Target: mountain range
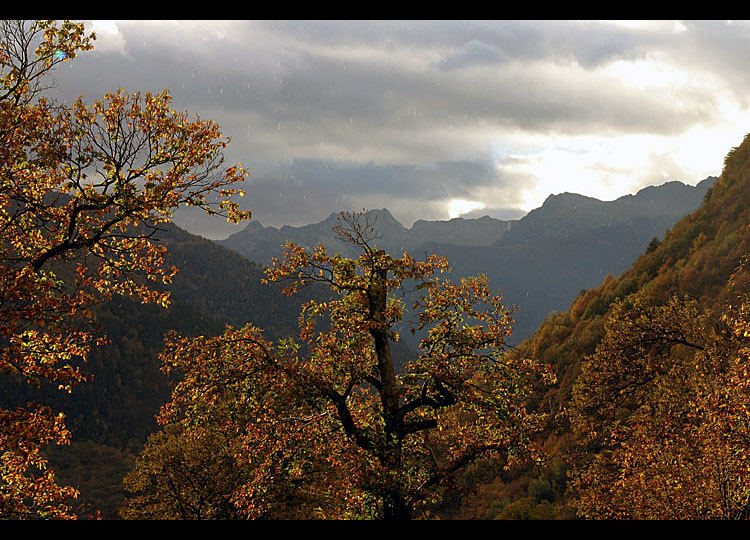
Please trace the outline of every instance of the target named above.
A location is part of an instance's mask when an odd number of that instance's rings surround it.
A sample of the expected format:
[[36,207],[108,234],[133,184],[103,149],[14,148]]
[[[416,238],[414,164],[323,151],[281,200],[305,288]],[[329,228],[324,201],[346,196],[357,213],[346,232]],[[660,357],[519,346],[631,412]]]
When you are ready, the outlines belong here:
[[[489,277],[491,287],[502,291],[507,303],[518,307],[513,339],[518,341],[529,335],[549,312],[565,309],[582,289],[596,286],[608,274],[617,275],[626,269],[654,237],[659,238],[679,219],[697,208],[716,177],[708,177],[694,186],[675,181],[643,189],[634,195],[627,195],[610,202],[567,192],[549,196],[542,206],[518,220],[499,220],[486,216],[476,219],[457,218],[447,221],[417,221],[408,229],[396,220],[387,209],[371,210],[366,214],[380,235],[375,244],[398,257],[405,251],[418,258],[434,253],[446,256],[453,269],[452,279],[483,273]],[[265,266],[281,254],[283,243],[288,240],[308,248],[323,243],[329,252],[339,252],[346,256],[356,256],[354,249],[337,239],[332,230],[339,214],[334,213],[321,222],[304,226],[267,227],[252,221],[245,229],[217,242]]]

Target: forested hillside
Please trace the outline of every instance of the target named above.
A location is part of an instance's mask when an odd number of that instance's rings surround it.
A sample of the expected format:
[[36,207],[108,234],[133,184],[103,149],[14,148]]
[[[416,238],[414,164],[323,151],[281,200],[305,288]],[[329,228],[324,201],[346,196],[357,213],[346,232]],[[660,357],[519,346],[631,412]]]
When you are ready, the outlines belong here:
[[725,306],[732,298],[728,279],[738,268],[741,258],[750,252],[750,144],[747,138],[743,144],[728,154],[722,176],[706,194],[700,208],[678,221],[672,229],[667,231],[662,241],[654,240],[630,268],[617,277],[610,275],[597,287],[581,291],[566,312],[549,315],[532,336],[518,346],[518,354],[531,354],[556,367],[562,383],[553,400],[558,411],[570,397],[570,391],[580,369],[580,358],[593,352],[604,334],[604,322],[611,305],[616,301],[635,293],[655,305],[666,303],[673,295],[693,297],[717,319],[724,311]]
[[126,297],[116,297],[95,307],[93,322],[110,341],[93,349],[82,369],[93,377],[92,381],[79,385],[72,393],[60,392],[55,385],[43,385],[37,389],[21,384],[4,387],[3,405],[16,406],[31,400],[40,401],[64,412],[73,440],[71,446],[50,447],[52,464],[61,478],[81,487],[80,503],[83,517],[99,508],[105,517],[115,518],[123,496],[122,478],[132,463],[131,453],[140,450],[148,435],[158,428],[155,419],[161,405],[168,400],[172,383],[161,371],[158,355],[163,348],[166,332],[173,330],[189,335],[214,335],[222,332],[226,324],[238,326],[251,322],[262,325],[270,338],[295,335],[301,300],[282,295],[278,286],[260,284],[263,270],[260,266],[213,242],[190,234],[169,223],[159,235],[161,242],[168,247],[168,264],[174,264],[179,270],[171,285],[164,287],[172,293],[174,301],[169,308],[141,303]]
[[465,516],[571,517],[575,510],[582,517],[683,518],[747,516],[747,395],[745,390],[748,361],[747,301],[750,290],[750,269],[746,260],[750,251],[750,137],[727,155],[723,173],[706,195],[699,209],[677,222],[660,243],[656,238],[628,270],[617,277],[609,276],[597,287],[581,291],[566,312],[550,314],[533,335],[518,346],[512,355],[533,357],[555,368],[559,384],[542,395],[540,407],[557,415],[557,423],[544,440],[549,458],[548,469],[527,471],[526,476],[506,477],[497,474],[493,482],[479,486],[484,502],[477,498],[464,507]]

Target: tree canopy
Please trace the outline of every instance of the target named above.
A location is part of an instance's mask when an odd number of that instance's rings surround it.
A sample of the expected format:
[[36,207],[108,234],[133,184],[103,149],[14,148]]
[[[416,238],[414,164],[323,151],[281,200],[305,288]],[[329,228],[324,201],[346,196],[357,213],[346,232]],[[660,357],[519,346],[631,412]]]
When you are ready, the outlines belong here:
[[748,291],[736,291],[736,303],[728,305],[719,324],[709,325],[710,317],[694,300],[675,296],[665,305],[651,305],[638,295],[614,304],[605,323],[605,335],[593,354],[584,361],[580,376],[574,388],[571,406],[573,428],[581,435],[580,462],[574,476],[576,504],[582,516],[597,518],[674,519],[746,519],[750,514],[750,461],[747,450],[750,439],[749,344]]
[[[0,24],[0,273],[0,373],[35,385],[47,380],[68,391],[86,378],[79,366],[93,345],[103,341],[85,325],[91,306],[116,294],[131,295],[143,301],[166,305],[170,297],[157,286],[169,281],[177,269],[164,263],[164,248],[153,240],[153,235],[179,205],[193,205],[234,222],[249,217],[230,197],[241,192],[234,185],[246,176],[240,165],[224,166],[222,153],[227,143],[216,124],[172,110],[169,91],[157,94],[115,91],[87,106],[82,96],[72,104],[55,103],[45,95],[51,84],[50,73],[57,65],[93,48],[94,34],[85,35],[83,24],[49,21],[5,21]],[[73,517],[63,500],[76,494],[73,488],[57,486],[39,451],[41,444],[66,442],[70,438],[60,415],[41,405],[32,404],[12,410],[0,409],[0,516]]]
[[[311,300],[302,307],[299,340],[267,341],[256,327],[230,328],[220,337],[188,339],[173,334],[162,355],[165,371],[181,373],[171,400],[162,410],[160,421],[186,441],[195,441],[209,430],[219,430],[238,466],[235,486],[225,496],[245,517],[353,517],[401,519],[423,516],[457,472],[481,457],[499,456],[507,466],[538,456],[531,436],[540,430],[547,418],[527,407],[535,389],[551,379],[547,369],[526,358],[512,361],[503,353],[512,322],[512,312],[503,306],[501,295],[491,295],[483,275],[454,284],[440,276],[450,268],[444,258],[433,256],[419,262],[406,253],[398,259],[376,248],[372,225],[354,214],[343,214],[336,232],[362,251],[357,260],[327,253],[321,245],[311,252],[288,242],[282,261],[277,259],[267,271],[267,282],[284,281],[290,295],[312,282],[323,283],[332,291],[329,300]],[[174,515],[179,501],[162,488],[164,478],[147,449],[130,478],[135,496],[126,504],[130,516],[155,499],[171,501]],[[401,296],[408,289],[422,292],[410,330],[422,333],[418,355],[399,367],[390,352],[407,311]]]

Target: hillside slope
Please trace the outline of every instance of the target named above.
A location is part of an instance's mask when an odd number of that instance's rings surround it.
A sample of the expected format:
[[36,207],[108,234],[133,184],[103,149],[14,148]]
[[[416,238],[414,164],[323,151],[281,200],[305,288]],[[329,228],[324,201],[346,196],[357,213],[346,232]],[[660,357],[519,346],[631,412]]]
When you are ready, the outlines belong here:
[[222,246],[169,225],[159,238],[168,246],[168,264],[175,264],[179,270],[170,286],[173,302],[169,308],[141,304],[129,298],[117,297],[94,308],[95,323],[109,339],[109,344],[93,348],[83,369],[94,380],[79,385],[69,394],[48,385],[37,389],[24,385],[16,385],[6,379],[0,398],[5,406],[15,406],[31,400],[47,404],[55,410],[64,412],[74,442],[69,446],[49,448],[50,462],[61,481],[70,483],[80,488],[79,513],[83,518],[99,508],[105,518],[115,519],[123,497],[122,478],[132,465],[133,453],[140,450],[148,435],[157,429],[155,418],[161,405],[169,400],[172,383],[161,371],[158,358],[166,333],[172,329],[189,336],[220,334],[226,324],[240,326],[250,322],[264,328],[267,336],[274,338],[296,334],[298,313],[304,297],[286,297],[276,285],[262,285],[263,267]]
[[728,299],[728,280],[739,264],[742,257],[750,251],[750,139],[745,139],[742,145],[728,153],[722,175],[706,193],[702,204],[697,210],[678,221],[661,242],[652,242],[630,267],[616,278],[609,274],[597,287],[581,291],[566,312],[550,314],[532,335],[518,346],[517,353],[531,355],[556,367],[561,382],[555,398],[557,409],[564,407],[580,368],[580,360],[584,355],[592,353],[603,336],[605,315],[614,301],[637,292],[653,304],[666,303],[673,295],[690,296],[718,316]]
[[[530,469],[518,477],[489,476],[480,484],[478,497],[463,502],[462,517],[574,517],[573,506],[589,517],[721,517],[730,505],[717,502],[730,485],[744,489],[746,463],[734,440],[744,409],[748,411],[743,381],[731,370],[744,369],[738,347],[747,347],[747,334],[734,334],[723,318],[731,304],[737,309],[739,299],[750,296],[750,269],[740,263],[750,255],[750,135],[727,155],[722,175],[707,192],[700,208],[677,222],[660,243],[654,240],[629,268],[617,277],[607,276],[597,287],[582,291],[565,312],[550,314],[533,334],[510,354],[532,356],[555,367],[559,384],[540,397],[540,406],[559,416],[543,442],[549,456],[548,469]],[[721,486],[705,467],[718,458],[726,472],[732,459],[739,462]],[[571,491],[566,473],[572,467],[575,490]]]

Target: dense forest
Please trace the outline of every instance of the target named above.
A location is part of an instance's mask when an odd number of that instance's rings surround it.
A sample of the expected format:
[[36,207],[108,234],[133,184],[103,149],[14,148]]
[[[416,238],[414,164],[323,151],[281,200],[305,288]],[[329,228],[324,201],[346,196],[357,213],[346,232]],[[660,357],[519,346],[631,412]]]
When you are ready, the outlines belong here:
[[[326,242],[312,225],[297,239],[253,224],[222,245],[185,232],[170,222],[173,211],[184,204],[237,223],[251,218],[235,201],[247,176],[242,166],[224,164],[225,139],[215,123],[172,110],[170,95],[117,91],[91,103],[59,104],[47,99],[48,78],[55,67],[92,48],[94,37],[75,23],[4,21],[0,57],[0,517],[7,519],[69,518],[146,519],[747,519],[750,511],[750,138],[728,152],[720,178],[703,181],[694,189],[675,182],[607,203],[571,194],[556,196],[518,222],[483,220],[417,224],[408,232],[387,213],[340,213],[325,221]],[[580,291],[565,312],[554,311],[515,342],[517,310],[503,293],[503,279],[535,279],[529,264],[539,266],[557,256],[556,275],[574,289],[601,277],[604,262],[615,265],[599,284]],[[519,263],[511,273],[502,274],[504,260]],[[588,246],[587,257],[576,257],[577,244]],[[252,248],[271,259],[252,262]]]

